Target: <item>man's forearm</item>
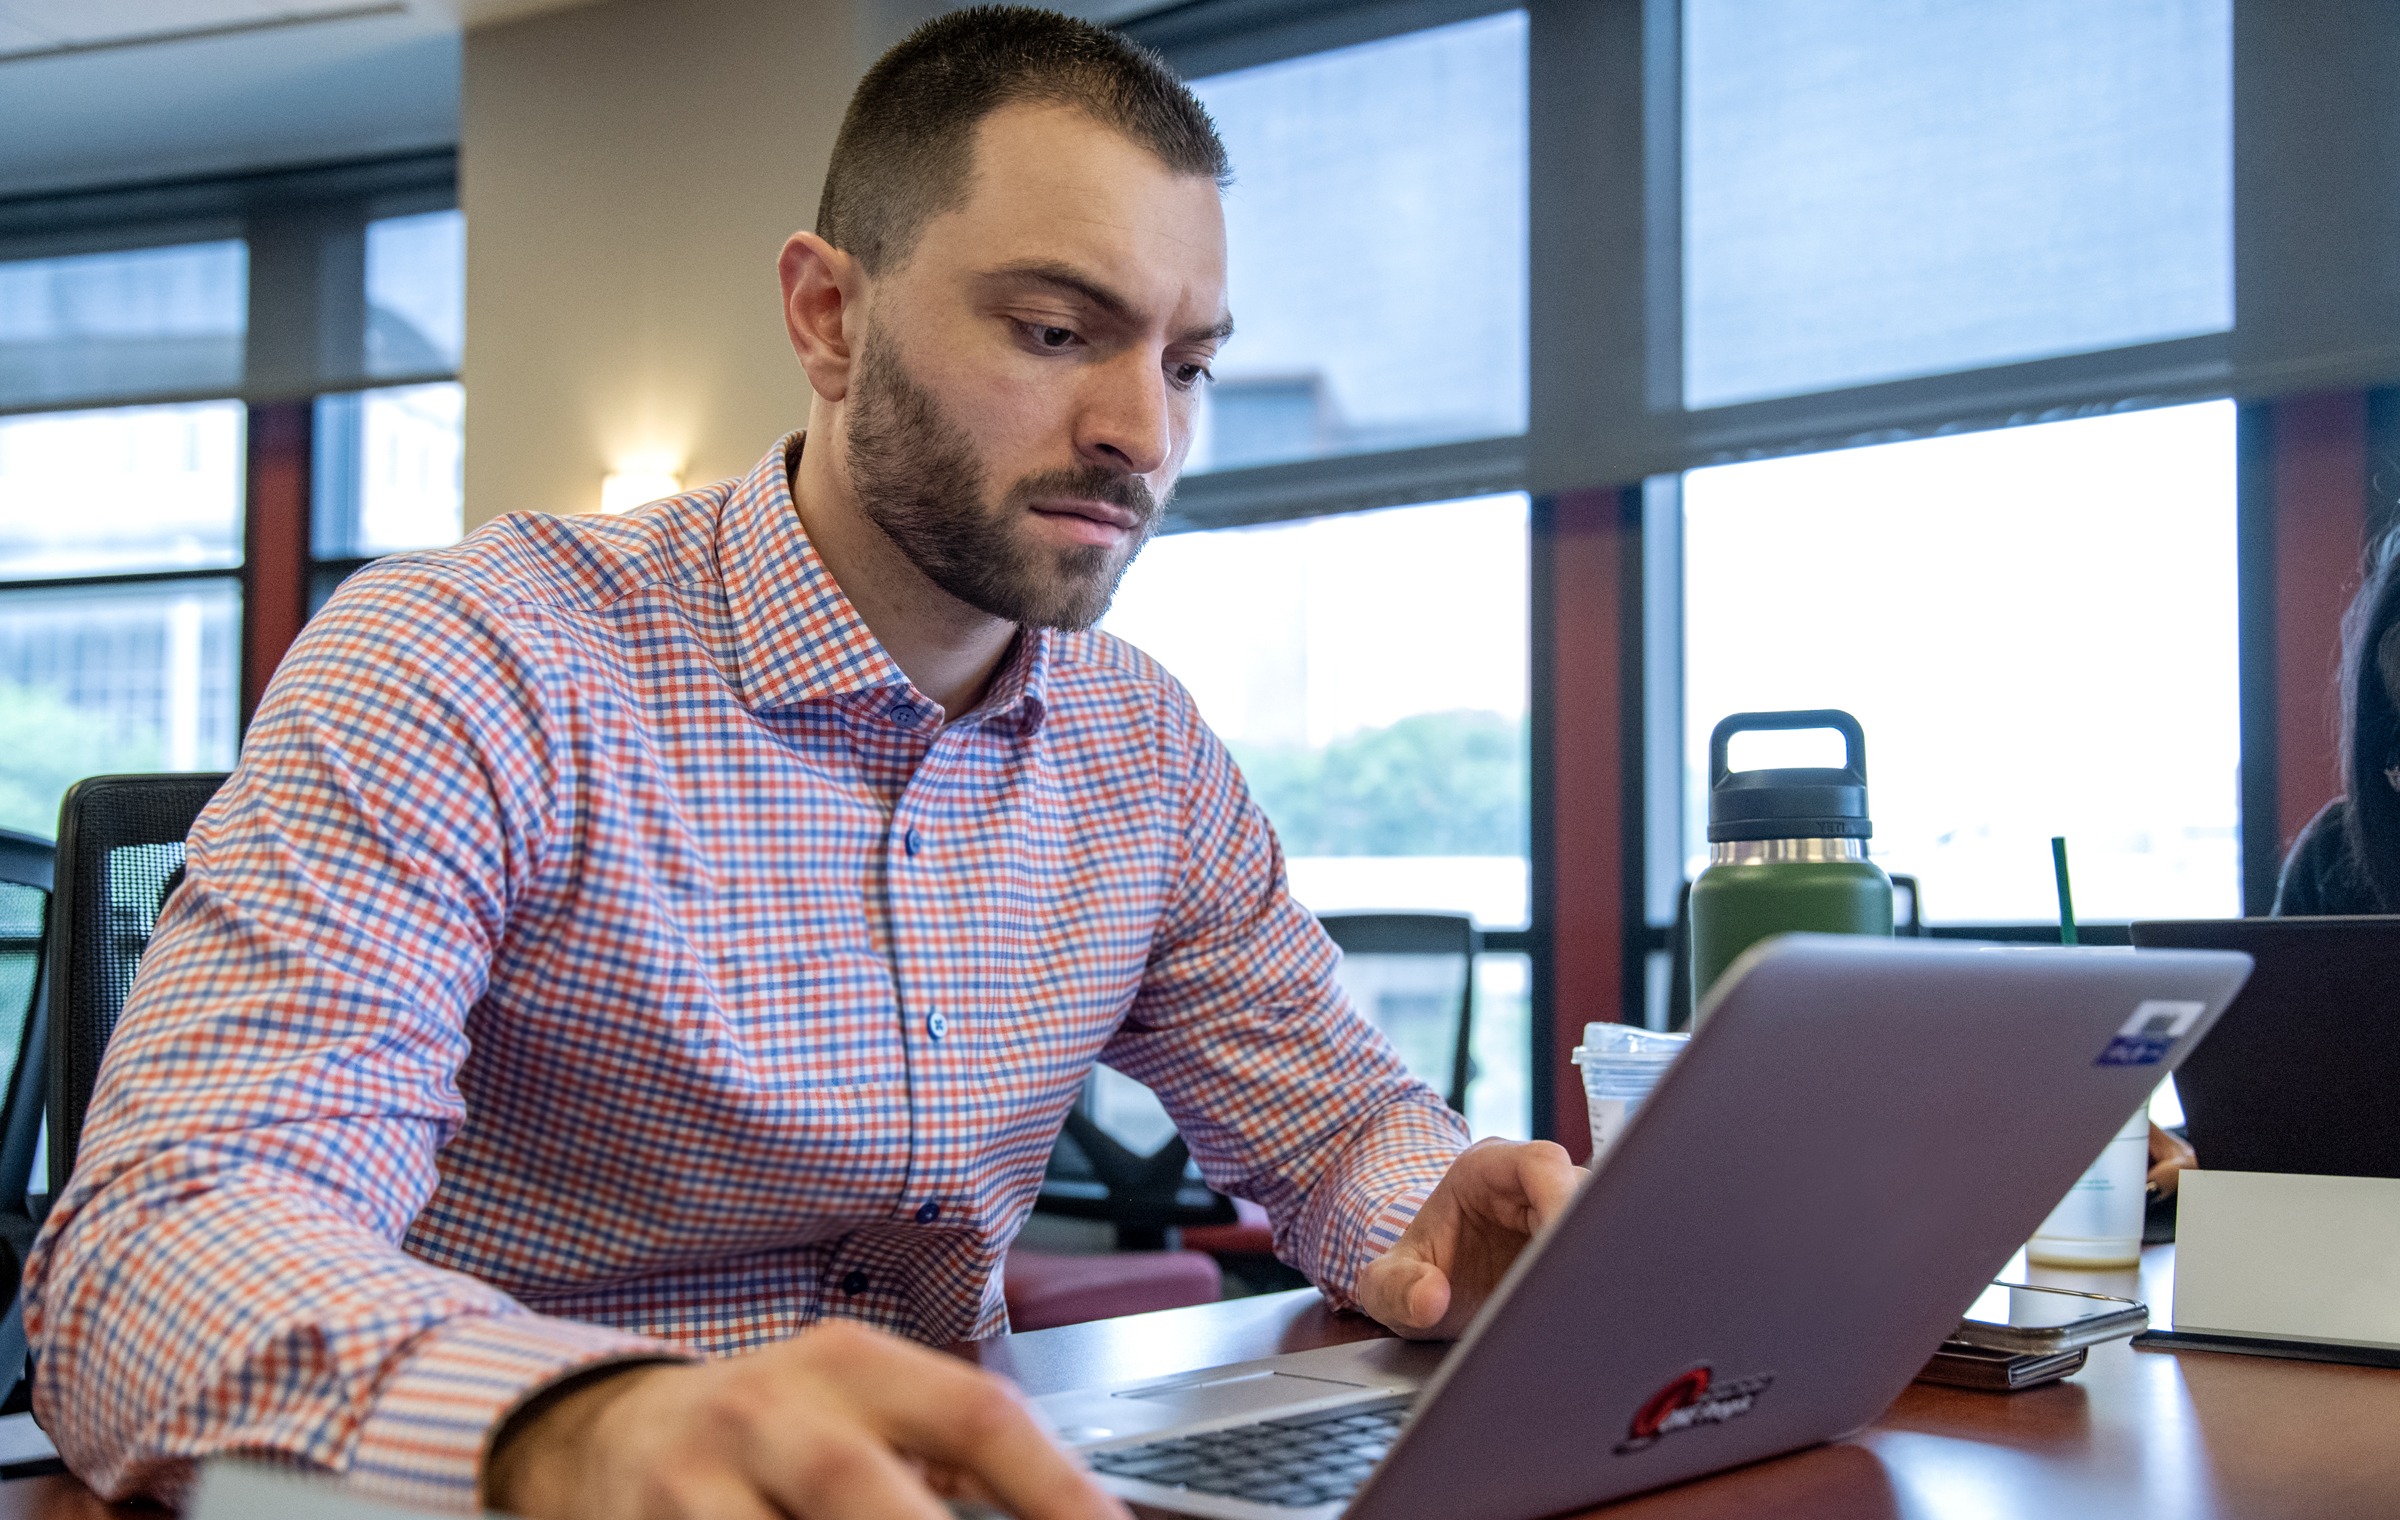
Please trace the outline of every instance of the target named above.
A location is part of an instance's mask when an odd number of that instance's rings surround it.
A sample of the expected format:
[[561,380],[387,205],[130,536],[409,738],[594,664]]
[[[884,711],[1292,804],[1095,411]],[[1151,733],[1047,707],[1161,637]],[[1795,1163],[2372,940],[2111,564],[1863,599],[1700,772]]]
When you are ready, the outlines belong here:
[[219,1450],[271,1448],[298,1462],[353,1474],[373,1487],[447,1508],[470,1507],[483,1445],[495,1420],[532,1389],[591,1362],[661,1354],[655,1341],[528,1313],[496,1289],[419,1261],[338,1210],[292,1170],[260,1163],[205,1167],[199,1147],[167,1149],[111,1173],[107,1134],[98,1153],[87,1153],[28,1263],[28,1328],[43,1371],[36,1392],[44,1425],[77,1473],[110,1497],[175,1486],[189,1463]]

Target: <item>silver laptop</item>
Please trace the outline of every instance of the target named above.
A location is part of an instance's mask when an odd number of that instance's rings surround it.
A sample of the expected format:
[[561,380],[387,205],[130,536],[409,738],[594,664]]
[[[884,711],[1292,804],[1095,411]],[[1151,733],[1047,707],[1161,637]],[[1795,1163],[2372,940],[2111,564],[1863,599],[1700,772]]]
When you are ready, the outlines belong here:
[[1866,1425],[1889,1405],[2093,1158],[2205,1032],[2248,975],[2248,956],[2217,951],[2116,952],[1792,935],[1754,949],[1712,993],[1700,1031],[1563,1219],[1527,1250],[1454,1348],[1372,1340],[1143,1382],[1065,1391],[1036,1402],[1115,1494],[1150,1511],[1234,1520],[1533,1520],[1833,1439]]

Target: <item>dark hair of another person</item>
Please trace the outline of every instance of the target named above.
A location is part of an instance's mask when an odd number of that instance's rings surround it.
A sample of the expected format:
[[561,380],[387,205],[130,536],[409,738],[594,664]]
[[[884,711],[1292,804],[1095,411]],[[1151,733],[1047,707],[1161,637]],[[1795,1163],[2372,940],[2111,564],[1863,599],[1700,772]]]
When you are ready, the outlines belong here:
[[2393,530],[2377,546],[2366,581],[2346,611],[2343,623],[2342,694],[2342,749],[2347,797],[2343,820],[2351,856],[2385,912],[2400,910],[2400,703],[2394,700],[2400,685],[2400,529]]
[[964,205],[970,193],[975,129],[994,110],[1013,104],[1057,104],[1078,110],[1151,152],[1172,171],[1228,182],[1227,154],[1205,109],[1157,54],[1112,31],[1049,11],[1014,6],[979,6],[946,14],[917,28],[871,67],[852,98],[834,146],[816,222],[816,234],[857,258],[871,276],[903,263],[927,221]]

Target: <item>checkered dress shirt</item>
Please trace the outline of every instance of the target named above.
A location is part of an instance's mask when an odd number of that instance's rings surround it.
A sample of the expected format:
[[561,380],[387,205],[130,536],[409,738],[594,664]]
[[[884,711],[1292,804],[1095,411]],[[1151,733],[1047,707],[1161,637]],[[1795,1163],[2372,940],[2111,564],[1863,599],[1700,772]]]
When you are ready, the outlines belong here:
[[451,549],[385,561],[352,578],[293,647],[249,735],[240,769],[191,834],[187,882],[171,901],[106,1059],[73,1179],[48,1221],[27,1273],[42,1419],[73,1467],[106,1493],[179,1488],[194,1458],[226,1450],[275,1452],[438,1507],[470,1507],[488,1431],[524,1396],[569,1372],[618,1358],[739,1352],[840,1315],[936,1343],[1005,1329],[997,1264],[1028,1213],[1053,1139],[1095,1059],[1157,1090],[1214,1186],[1266,1204],[1282,1251],[1338,1297],[1400,1230],[1466,1136],[1344,1000],[1324,933],[1287,894],[1276,840],[1186,693],[1143,654],[1104,633],[1025,635],[976,710],[945,726],[859,620],[803,534],[787,484],[796,434],[749,474],[615,519],[509,516]]

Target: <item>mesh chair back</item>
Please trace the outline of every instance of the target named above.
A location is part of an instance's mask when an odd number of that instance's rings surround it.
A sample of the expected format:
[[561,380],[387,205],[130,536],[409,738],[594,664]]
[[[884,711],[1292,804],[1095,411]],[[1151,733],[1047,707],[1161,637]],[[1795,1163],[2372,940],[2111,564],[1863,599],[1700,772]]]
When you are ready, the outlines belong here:
[[49,969],[49,1166],[53,1197],[71,1176],[84,1117],[105,1052],[168,893],[181,881],[185,838],[199,814],[227,777],[221,772],[86,778],[69,789],[62,804]]
[[31,1223],[25,1213],[44,1103],[42,1013],[44,943],[49,915],[55,851],[50,840],[0,829],[0,1059],[8,1063],[0,1072],[0,1234],[8,1234],[11,1223]]
[[1463,1113],[1473,1070],[1471,1055],[1476,963],[1482,940],[1474,918],[1465,914],[1429,912],[1328,912],[1319,919],[1344,955],[1344,979],[1361,1011],[1382,1030],[1413,1073],[1444,1092],[1450,1107]]

